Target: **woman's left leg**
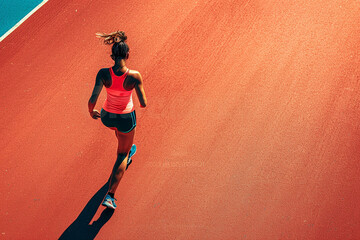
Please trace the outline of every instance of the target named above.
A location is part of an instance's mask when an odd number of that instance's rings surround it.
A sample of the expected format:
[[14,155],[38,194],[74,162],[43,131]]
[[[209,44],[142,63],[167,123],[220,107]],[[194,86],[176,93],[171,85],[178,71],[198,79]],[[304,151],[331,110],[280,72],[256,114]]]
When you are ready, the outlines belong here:
[[118,139],[118,143],[117,158],[110,177],[110,181],[109,192],[112,196],[115,192],[126,169],[128,157],[129,152],[133,143],[133,141],[135,133],[135,129],[134,128],[131,132],[127,133],[123,133],[117,130],[114,131],[116,131],[116,135]]

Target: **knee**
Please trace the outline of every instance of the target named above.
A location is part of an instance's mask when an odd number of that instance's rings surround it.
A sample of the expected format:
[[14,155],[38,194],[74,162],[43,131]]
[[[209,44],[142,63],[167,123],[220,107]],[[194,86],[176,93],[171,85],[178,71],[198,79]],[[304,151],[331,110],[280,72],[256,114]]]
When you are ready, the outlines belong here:
[[113,170],[114,170],[115,174],[120,174],[124,172],[125,172],[126,166],[127,165],[123,162],[127,162],[127,153],[120,153],[117,158],[115,166]]
[[124,168],[120,166],[115,170],[115,174],[118,175],[123,175],[125,171],[125,168]]
[[123,164],[119,164],[121,165],[117,165],[113,170],[113,173],[116,175],[120,175],[124,174],[126,167],[123,167]]

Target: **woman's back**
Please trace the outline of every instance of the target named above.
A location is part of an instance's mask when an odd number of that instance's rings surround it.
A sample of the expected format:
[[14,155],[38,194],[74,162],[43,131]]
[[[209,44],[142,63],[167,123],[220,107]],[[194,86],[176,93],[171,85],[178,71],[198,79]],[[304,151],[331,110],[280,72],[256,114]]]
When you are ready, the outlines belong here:
[[134,110],[134,106],[132,98],[132,89],[127,91],[124,87],[124,83],[128,77],[129,69],[126,70],[126,72],[119,76],[115,74],[112,68],[109,68],[110,78],[105,85],[107,93],[107,97],[103,106],[104,110],[108,111],[108,112],[120,114],[129,113]]

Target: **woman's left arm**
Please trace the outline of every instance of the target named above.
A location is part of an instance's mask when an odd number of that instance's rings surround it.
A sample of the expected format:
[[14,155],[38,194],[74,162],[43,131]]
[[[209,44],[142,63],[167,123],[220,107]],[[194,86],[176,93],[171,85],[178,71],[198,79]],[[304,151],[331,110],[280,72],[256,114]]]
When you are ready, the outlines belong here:
[[100,70],[97,75],[96,78],[95,85],[91,96],[88,103],[88,107],[90,115],[93,119],[95,119],[100,118],[100,114],[97,110],[93,110],[95,106],[100,93],[103,87],[103,75],[102,70]]

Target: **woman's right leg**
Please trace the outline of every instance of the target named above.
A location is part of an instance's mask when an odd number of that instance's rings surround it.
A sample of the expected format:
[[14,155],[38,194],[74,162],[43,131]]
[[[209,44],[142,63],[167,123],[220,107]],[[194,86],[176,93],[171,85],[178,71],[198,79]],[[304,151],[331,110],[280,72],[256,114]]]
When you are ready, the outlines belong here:
[[111,174],[110,179],[109,193],[111,194],[115,194],[115,192],[126,169],[128,156],[130,150],[132,146],[135,133],[135,129],[128,133],[123,133],[115,129],[118,140],[117,158]]

